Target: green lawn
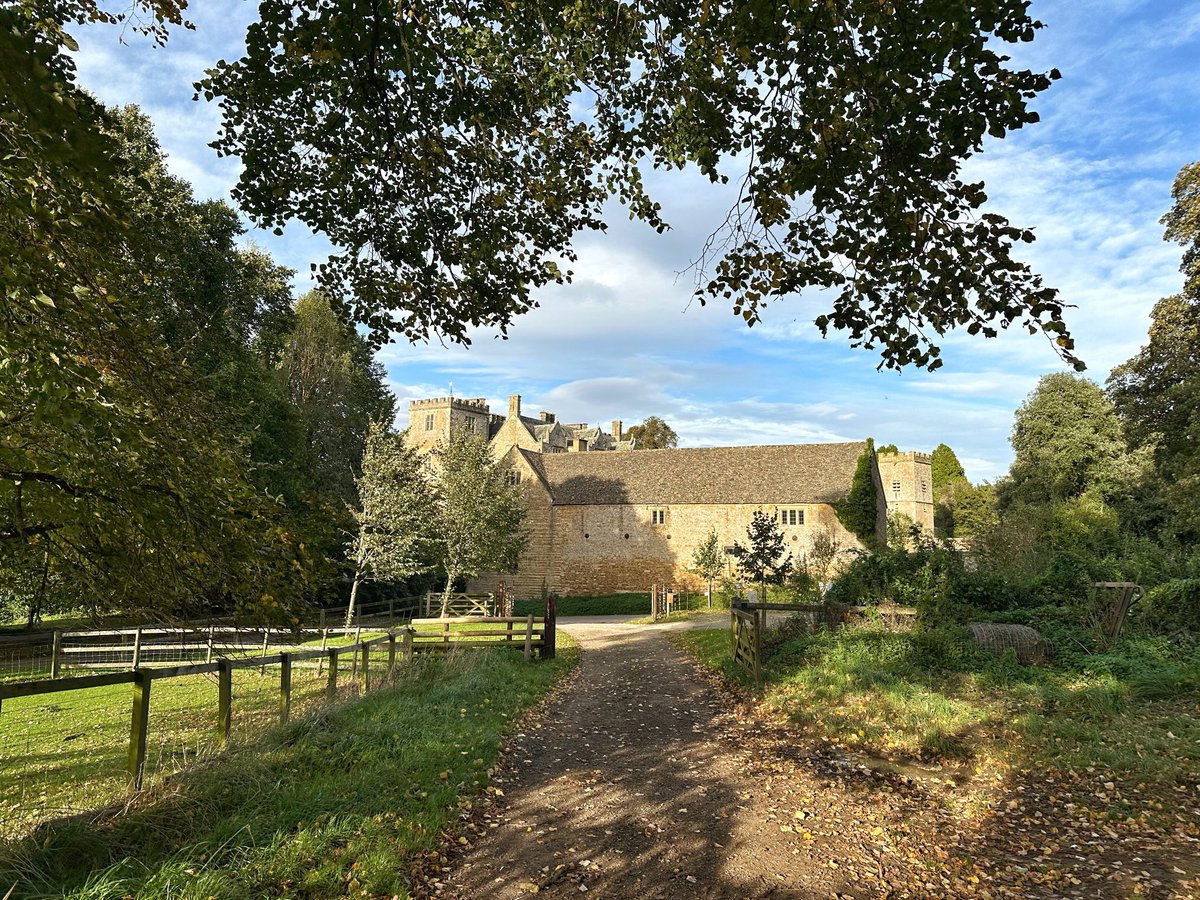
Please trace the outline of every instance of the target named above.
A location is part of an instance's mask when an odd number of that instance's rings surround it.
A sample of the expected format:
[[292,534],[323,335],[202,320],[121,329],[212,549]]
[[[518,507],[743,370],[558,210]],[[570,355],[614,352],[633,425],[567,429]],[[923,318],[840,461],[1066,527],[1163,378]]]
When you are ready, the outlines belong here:
[[[505,732],[576,662],[577,649],[563,636],[557,660],[526,663],[519,654],[500,650],[460,652],[445,658],[426,657],[401,672],[395,684],[281,727],[246,724],[242,748],[162,781],[125,813],[44,826],[32,837],[0,848],[0,884],[18,883],[17,897],[142,898],[407,896],[407,877],[476,794],[489,787],[489,773]],[[100,760],[79,752],[58,779],[89,771]],[[198,696],[189,714],[203,718],[206,706]]]
[[[803,734],[850,750],[888,758],[970,762],[978,771],[1011,769],[1056,773],[1071,779],[1079,772],[1102,770],[1131,796],[1146,789],[1162,797],[1200,782],[1200,648],[1154,639],[1126,638],[1109,653],[1064,655],[1051,667],[1026,667],[977,652],[955,634],[892,633],[874,625],[796,636],[778,642],[765,653],[763,701],[767,708],[786,715]],[[745,685],[745,675],[731,663],[729,631],[724,629],[681,632],[670,637],[706,665]],[[1114,803],[1114,816],[1128,812]]]

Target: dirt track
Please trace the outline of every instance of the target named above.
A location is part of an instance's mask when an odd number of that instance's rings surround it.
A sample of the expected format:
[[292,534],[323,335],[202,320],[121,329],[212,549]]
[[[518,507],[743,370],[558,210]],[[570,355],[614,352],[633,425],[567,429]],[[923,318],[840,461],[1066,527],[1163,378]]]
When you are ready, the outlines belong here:
[[775,785],[746,770],[751,761],[724,736],[731,720],[727,705],[697,674],[687,658],[665,640],[660,630],[603,624],[574,624],[568,628],[585,651],[571,687],[536,725],[513,741],[502,816],[463,858],[450,877],[451,893],[463,898],[524,896],[534,887],[547,896],[578,896],[584,887],[592,896],[654,898],[681,897],[828,897],[837,892],[854,892],[844,845],[839,841],[836,870],[809,828],[815,810],[793,795],[782,799]]
[[[662,633],[679,626],[638,627],[597,620],[565,625],[584,649],[580,666],[525,731],[514,736],[495,784],[504,792],[482,810],[478,805],[435,880],[425,882],[417,894],[470,900],[527,896],[633,898],[1026,897],[1200,897],[1200,839],[1186,823],[1175,835],[1128,836],[1119,845],[1089,825],[1072,822],[1070,809],[1026,778],[964,786],[940,774],[926,780],[848,764],[833,750],[765,719],[695,667]],[[987,813],[964,815],[956,812],[976,787]]]

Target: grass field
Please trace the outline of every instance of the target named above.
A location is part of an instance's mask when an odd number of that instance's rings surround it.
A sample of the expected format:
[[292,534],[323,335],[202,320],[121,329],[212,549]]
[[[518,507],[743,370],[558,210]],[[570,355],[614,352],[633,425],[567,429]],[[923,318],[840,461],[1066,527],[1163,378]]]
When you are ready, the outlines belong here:
[[[1059,773],[1066,777],[1103,771],[1114,784],[1110,814],[1123,818],[1130,807],[1114,798],[1151,794],[1161,799],[1200,784],[1200,649],[1160,640],[1129,638],[1107,653],[1061,657],[1053,667],[1027,667],[980,653],[950,635],[896,633],[870,626],[791,637],[775,644],[765,658],[763,703],[791,719],[803,734],[849,750],[882,757],[968,762],[980,770],[1021,770]],[[728,629],[682,632],[671,637],[706,665],[745,685],[744,675],[732,665]]]
[[498,650],[459,652],[444,658],[424,658],[401,672],[395,684],[285,726],[262,729],[239,750],[162,781],[124,813],[91,821],[61,822],[43,826],[34,837],[0,848],[0,885],[19,884],[16,897],[141,898],[408,896],[406,880],[474,796],[489,785],[489,772],[505,732],[576,662],[576,647],[564,637],[557,660],[525,663],[520,654]]
[[[5,700],[0,715],[0,838],[19,837],[46,819],[94,809],[125,795],[127,787],[127,759],[133,687],[128,684]],[[158,680],[152,683],[146,771],[149,785],[217,751],[217,678],[211,674]],[[232,741],[235,745],[249,743],[279,720],[279,666],[234,670]],[[291,710],[300,716],[326,703],[326,676],[315,660],[293,665]],[[348,653],[339,659],[339,683],[343,698],[352,697],[359,691],[353,674],[357,665]],[[369,667],[375,681],[383,676],[389,654],[385,644],[372,647]],[[353,636],[329,638],[330,646],[353,643]],[[464,626],[455,630],[478,630],[490,626]],[[380,633],[363,630],[363,640]]]

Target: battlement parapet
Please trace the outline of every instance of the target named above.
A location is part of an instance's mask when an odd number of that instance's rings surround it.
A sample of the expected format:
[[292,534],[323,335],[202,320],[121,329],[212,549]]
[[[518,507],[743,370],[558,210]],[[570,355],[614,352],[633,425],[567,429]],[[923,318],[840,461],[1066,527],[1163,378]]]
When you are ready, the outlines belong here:
[[877,454],[877,458],[881,460],[906,460],[921,463],[931,463],[931,455],[924,453],[912,451],[906,452],[889,452]]
[[442,408],[447,407],[476,410],[484,412],[489,412],[489,405],[486,398],[461,398],[445,397],[443,398],[431,398],[414,400],[410,400],[410,409]]

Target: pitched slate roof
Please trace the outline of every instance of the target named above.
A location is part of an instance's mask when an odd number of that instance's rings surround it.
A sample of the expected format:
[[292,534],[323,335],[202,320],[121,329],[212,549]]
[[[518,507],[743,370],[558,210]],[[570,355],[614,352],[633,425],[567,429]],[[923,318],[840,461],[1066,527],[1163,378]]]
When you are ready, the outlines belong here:
[[646,450],[617,452],[543,454],[524,453],[549,487],[555,505],[731,503],[827,503],[847,497],[859,456],[867,449],[864,441],[851,443]]

